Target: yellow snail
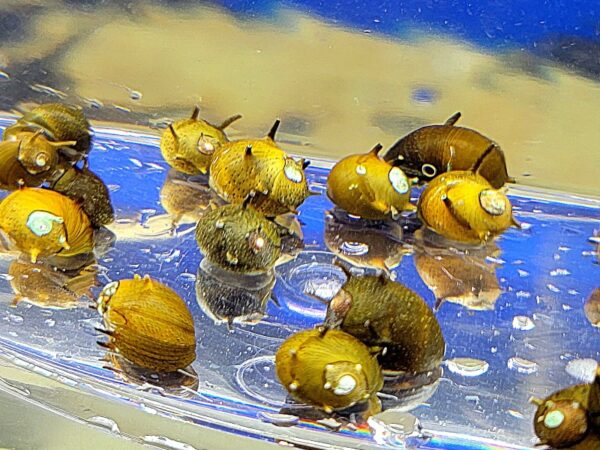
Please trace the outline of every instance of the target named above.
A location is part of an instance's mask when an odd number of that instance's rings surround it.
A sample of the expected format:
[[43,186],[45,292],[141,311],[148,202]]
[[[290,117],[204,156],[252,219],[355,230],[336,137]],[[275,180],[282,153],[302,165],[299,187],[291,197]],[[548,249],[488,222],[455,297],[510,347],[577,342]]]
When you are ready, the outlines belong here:
[[93,248],[93,228],[87,216],[76,202],[61,194],[50,190],[38,188],[23,188],[8,195],[0,204],[0,227],[11,239],[18,249],[30,255],[31,261],[35,262],[39,257],[47,257],[55,255],[66,257],[92,252]]
[[200,249],[208,260],[219,266],[232,271],[250,273],[266,271],[272,268],[281,254],[281,242],[278,227],[249,205],[253,197],[249,196],[242,205],[227,205],[219,207],[203,216],[198,222],[196,230],[196,240]]
[[20,145],[20,141],[4,141],[0,142],[0,189],[11,190],[15,190],[23,186],[30,187],[37,187],[50,180],[55,176],[56,170],[55,165],[45,171],[38,170],[33,173],[29,172],[19,160],[18,157]]
[[[56,147],[58,151],[67,161],[76,162],[86,157],[90,149],[92,135],[89,123],[85,117],[81,108],[73,105],[54,103],[41,105],[24,114],[17,122],[4,130],[3,141],[20,140],[22,143],[18,159],[27,167],[34,168],[40,166],[43,158],[47,158],[43,166],[47,165],[50,159],[40,152],[40,148]],[[29,144],[22,139],[23,133],[41,134],[35,139],[29,139]]]
[[511,226],[520,227],[512,214],[512,207],[510,201],[502,191],[495,189],[480,175],[474,171],[452,171],[443,174],[431,181],[421,195],[417,206],[419,215],[425,225],[437,233],[449,239],[470,244],[480,244],[492,239]]
[[365,345],[355,338],[341,330],[313,329],[299,332],[288,338],[279,348],[275,357],[276,372],[278,379],[295,400],[321,408],[328,413],[349,407],[361,402],[366,402],[382,388],[383,382],[381,371],[376,359]]
[[51,184],[51,189],[65,195],[79,203],[95,228],[112,223],[114,219],[114,213],[109,194],[109,190],[102,180],[95,174],[87,168],[80,169],[76,167],[69,167],[55,182]]
[[225,144],[215,152],[211,166],[209,182],[211,187],[225,200],[230,203],[237,204],[242,203],[251,192],[255,192],[263,194],[259,201],[253,202],[256,209],[267,216],[274,216],[288,212],[296,212],[296,208],[311,194],[304,171],[309,162],[304,160],[296,161],[277,146],[274,140],[279,123],[277,119],[266,138],[262,139],[233,141]]
[[341,160],[332,168],[327,180],[327,193],[332,202],[352,215],[374,220],[390,218],[397,218],[401,210],[414,210],[414,206],[409,203],[411,183],[402,170],[385,161],[378,156],[382,147],[379,143],[369,153],[349,156]]
[[600,366],[596,372],[595,380],[591,383],[572,386],[556,392],[543,400],[534,398],[530,401],[538,406],[534,418],[534,430],[542,444],[555,448],[568,448],[574,450],[592,450],[600,448]]
[[476,165],[481,165],[481,174],[495,188],[499,188],[512,179],[508,176],[504,154],[500,147],[492,140],[472,129],[454,126],[461,116],[460,111],[452,116],[442,125],[431,125],[420,128],[410,133],[395,143],[384,155],[384,159],[397,165],[405,171],[407,175],[416,177],[421,181],[429,181],[441,174],[451,170],[467,170]]
[[189,366],[196,358],[195,350],[196,346],[194,322],[185,302],[170,288],[147,276],[143,278],[137,275],[132,279],[111,282],[104,287],[97,301],[98,309],[104,320],[106,330],[98,330],[110,336],[108,343],[99,342],[100,345],[116,352],[133,363],[143,368],[159,372],[172,372]]
[[445,353],[445,342],[438,322],[432,310],[419,295],[401,284],[390,280],[386,275],[356,277],[341,265],[348,279],[329,303],[327,311],[326,324],[330,327],[337,327],[355,337],[370,347],[377,347],[382,351],[379,360],[383,369],[387,371],[399,371],[417,373],[433,370],[439,366]]
[[177,121],[170,125],[163,133],[160,146],[163,157],[170,166],[181,172],[188,174],[204,174],[208,171],[214,152],[229,140],[223,130],[232,123],[243,116],[237,114],[227,119],[218,127],[198,118],[200,109],[196,106],[190,118]]

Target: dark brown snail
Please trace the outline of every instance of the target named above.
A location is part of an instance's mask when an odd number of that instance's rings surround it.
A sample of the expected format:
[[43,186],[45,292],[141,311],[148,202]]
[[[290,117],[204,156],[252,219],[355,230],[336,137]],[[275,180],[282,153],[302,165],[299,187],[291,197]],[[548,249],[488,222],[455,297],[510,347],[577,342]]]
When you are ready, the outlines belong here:
[[196,359],[196,343],[193,319],[184,301],[171,289],[147,276],[142,279],[138,274],[131,280],[123,280],[109,283],[103,289],[98,299],[98,309],[104,320],[106,330],[99,330],[109,336],[109,342],[99,344],[118,353],[133,363],[145,369],[161,372],[172,372],[186,367]]
[[445,342],[438,322],[431,309],[420,296],[400,283],[394,282],[384,275],[376,276],[354,276],[348,270],[344,269],[348,278],[340,290],[330,302],[327,311],[326,324],[331,327],[337,327],[357,338],[370,347],[377,347],[382,351],[379,360],[384,370],[417,373],[433,370],[439,366],[445,353]]
[[[34,168],[39,166],[43,162],[45,167],[50,160],[42,161],[42,157],[39,149],[44,146],[58,147],[58,151],[67,161],[74,162],[80,161],[89,153],[92,135],[89,124],[81,108],[76,106],[56,103],[50,103],[41,105],[24,114],[17,122],[4,130],[3,141],[18,140],[22,142],[19,154],[19,160],[27,167]],[[28,145],[21,137],[23,133],[41,134],[37,138],[28,140],[33,145]]]
[[274,137],[280,122],[277,120],[266,138],[262,139],[235,141],[223,144],[221,148],[215,152],[210,169],[210,186],[225,200],[230,203],[239,204],[252,192],[262,193],[262,197],[253,203],[257,210],[267,216],[274,216],[289,212],[295,212],[297,207],[311,194],[304,171],[309,162],[303,160],[297,161],[288,155],[275,144]]
[[441,175],[430,182],[421,195],[417,207],[420,218],[427,227],[444,237],[457,241],[472,244],[481,244],[497,236],[511,226],[519,226],[512,214],[512,207],[510,201],[502,191],[495,189],[480,174],[470,171],[452,171]]
[[414,210],[414,206],[409,203],[411,183],[401,169],[381,159],[378,155],[382,147],[379,143],[369,153],[349,156],[341,160],[334,166],[329,174],[327,182],[327,193],[332,202],[349,213],[367,219],[377,219],[396,218],[402,210]]
[[588,320],[592,325],[596,327],[600,327],[600,287],[594,290],[586,302],[584,306],[584,311],[586,316]]
[[489,181],[492,187],[498,189],[511,179],[507,173],[505,158],[502,150],[495,142],[472,129],[454,126],[462,114],[456,113],[442,125],[431,125],[420,128],[410,133],[395,143],[386,153],[383,158],[398,165],[409,177],[417,177],[420,181],[428,182],[440,174],[453,170],[467,170],[476,165],[481,166],[480,174]]
[[95,174],[87,168],[80,169],[76,167],[70,167],[51,185],[51,189],[65,195],[78,203],[86,214],[95,228],[110,224],[114,221],[114,211],[110,199],[109,190],[103,181]]
[[314,329],[299,332],[288,338],[279,348],[275,356],[275,361],[277,377],[292,397],[298,401],[321,408],[328,413],[368,400],[381,389],[383,382],[381,371],[376,358],[363,343],[352,336],[340,330]]
[[589,384],[582,384],[569,387],[554,393],[544,400],[532,399],[531,401],[538,406],[534,418],[534,430],[542,444],[555,448],[567,448],[577,450],[590,450],[600,448],[600,368],[597,368],[595,381]]
[[218,126],[213,125],[199,118],[199,108],[196,106],[190,118],[177,121],[170,125],[164,132],[162,136],[160,146],[163,157],[170,166],[181,172],[188,174],[204,174],[208,172],[214,152],[229,140],[223,130],[232,123],[241,118],[241,115],[232,116]]
[[249,205],[253,197],[249,196],[242,205],[227,205],[219,207],[203,216],[198,222],[196,230],[196,240],[200,249],[207,259],[213,263],[226,269],[238,272],[249,273],[266,271],[272,268],[281,254],[281,241],[277,226]]
[[93,248],[93,229],[87,216],[76,202],[61,194],[50,190],[37,188],[24,188],[8,195],[0,204],[0,229],[8,235],[18,249],[30,255],[32,263],[37,261],[38,257],[47,257],[57,255],[67,257],[92,252]]

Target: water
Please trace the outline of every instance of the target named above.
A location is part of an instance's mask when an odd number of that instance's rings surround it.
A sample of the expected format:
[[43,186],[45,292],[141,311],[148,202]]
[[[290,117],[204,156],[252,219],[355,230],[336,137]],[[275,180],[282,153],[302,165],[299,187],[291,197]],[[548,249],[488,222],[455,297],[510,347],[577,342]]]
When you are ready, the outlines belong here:
[[[157,136],[104,128],[96,130],[95,149],[91,152],[90,167],[110,186],[117,217],[110,229],[118,236],[115,247],[98,260],[100,284],[145,273],[176,289],[195,316],[198,356],[191,369],[155,388],[149,379],[106,370],[105,351],[95,343],[101,337],[93,328],[99,324],[97,312],[86,307],[52,311],[22,302],[15,308],[9,306],[13,297],[9,275],[0,278],[0,361],[97,397],[109,398],[123,406],[264,440],[297,442],[323,449],[325,442],[351,448],[386,448],[412,442],[427,448],[492,448],[495,444],[513,448],[530,447],[535,441],[531,425],[534,409],[527,401],[532,396],[541,397],[572,383],[577,360],[600,360],[597,331],[586,317],[583,306],[598,284],[598,264],[589,239],[600,226],[598,201],[513,185],[509,191],[518,219],[528,225],[523,230],[511,229],[497,240],[494,247],[463,255],[464,262],[487,280],[474,291],[465,280],[466,292],[447,294],[447,300],[436,299],[447,280],[429,277],[424,280],[423,258],[433,257],[436,264],[455,263],[462,253],[439,254],[439,249],[416,245],[413,240],[413,222],[407,221],[401,238],[388,229],[384,235],[367,235],[371,251],[384,252],[377,240],[393,238],[395,243],[408,243],[391,275],[420,293],[437,312],[447,344],[443,375],[432,391],[410,411],[411,418],[400,414],[396,425],[378,416],[367,424],[331,432],[332,425],[277,416],[287,394],[275,379],[273,356],[279,344],[292,333],[322,322],[325,306],[307,293],[330,299],[343,281],[343,273],[331,263],[334,255],[326,243],[326,212],[333,207],[325,195],[310,197],[299,209],[305,248],[296,258],[277,267],[274,292],[280,306],[266,296],[264,316],[258,323],[225,325],[203,310],[195,297],[201,257],[193,237],[193,213],[182,216],[176,234],[171,234],[172,220],[160,198],[169,169],[159,154]],[[307,173],[313,190],[323,190],[329,163],[316,160]],[[174,437],[166,438],[147,433],[136,438],[171,448],[189,448]],[[354,234],[350,243],[337,242],[347,258],[365,256]],[[93,414],[95,425],[125,431],[123,426],[102,414]],[[8,274],[11,256],[1,255],[0,273]],[[418,442],[411,431],[395,432],[418,420]],[[259,280],[257,289],[270,288],[269,281]]]

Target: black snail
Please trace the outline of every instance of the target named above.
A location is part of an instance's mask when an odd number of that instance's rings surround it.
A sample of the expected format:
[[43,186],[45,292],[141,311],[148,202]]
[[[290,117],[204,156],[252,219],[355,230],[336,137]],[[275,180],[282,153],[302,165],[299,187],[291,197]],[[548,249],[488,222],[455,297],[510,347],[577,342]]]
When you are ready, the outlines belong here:
[[396,218],[402,210],[414,210],[414,206],[409,203],[411,183],[401,169],[381,159],[378,155],[382,147],[379,143],[369,153],[349,156],[341,160],[332,168],[327,180],[327,193],[332,202],[349,213],[367,219],[376,219]]
[[275,144],[274,138],[280,123],[277,119],[266,138],[234,141],[222,145],[220,149],[215,152],[210,169],[210,185],[222,198],[228,202],[236,204],[242,203],[251,192],[261,193],[262,197],[254,205],[258,211],[268,216],[274,216],[289,212],[295,212],[297,207],[311,194],[304,171],[309,162],[304,160],[296,161]]
[[382,374],[376,358],[365,345],[352,336],[340,330],[314,329],[299,332],[288,338],[279,348],[275,356],[276,373],[279,380],[294,399],[300,402],[319,407],[328,413],[349,407],[361,402],[366,402],[381,389],[383,382]]
[[219,207],[207,213],[199,220],[196,230],[196,240],[200,249],[207,259],[217,265],[232,271],[247,273],[266,271],[272,268],[281,254],[281,241],[278,228],[273,222],[268,220],[250,204],[253,198],[250,194],[242,205],[227,205]]
[[232,123],[243,116],[235,115],[225,120],[221,125],[215,126],[199,118],[200,109],[196,106],[190,118],[177,121],[170,125],[163,133],[160,146],[163,157],[170,166],[181,172],[188,174],[206,174],[209,168],[214,154],[228,139],[223,130]]
[[435,369],[440,365],[445,352],[445,342],[438,322],[431,309],[420,296],[400,283],[392,281],[385,275],[375,276],[355,276],[341,265],[347,276],[347,280],[340,290],[329,303],[326,319],[326,324],[330,327],[337,327],[359,339],[370,347],[375,347],[381,349],[380,362],[384,370],[418,373]]
[[456,113],[443,124],[426,126],[415,130],[399,140],[387,151],[383,158],[387,161],[397,161],[398,166],[410,177],[416,177],[425,182],[430,181],[439,174],[452,170],[467,170],[476,165],[481,165],[481,174],[496,190],[512,179],[507,174],[505,158],[503,151],[495,142],[476,131],[468,128],[454,126],[462,114]]

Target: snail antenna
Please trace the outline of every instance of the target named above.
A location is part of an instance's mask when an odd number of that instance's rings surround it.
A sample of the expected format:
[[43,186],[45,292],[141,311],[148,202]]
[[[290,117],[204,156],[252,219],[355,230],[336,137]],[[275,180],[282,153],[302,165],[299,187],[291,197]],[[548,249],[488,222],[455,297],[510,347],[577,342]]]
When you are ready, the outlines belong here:
[[371,149],[369,153],[375,156],[377,156],[382,149],[383,147],[381,143],[378,143]]
[[442,298],[436,298],[435,305],[434,303],[433,309],[434,313],[438,312],[444,302],[444,299]]
[[279,308],[281,307],[281,304],[277,296],[274,292],[271,292],[270,298],[273,303]]
[[241,114],[237,114],[226,119],[217,127],[218,129],[223,130],[234,122],[242,118],[242,116]]
[[276,119],[267,136],[272,140],[274,141],[275,140],[275,136],[279,127],[280,123],[280,119]]
[[180,141],[179,140],[178,136],[172,124],[169,124],[169,129],[173,136],[176,142]]
[[349,268],[338,259],[337,258],[333,261],[333,265],[334,265],[340,268],[348,278],[352,278],[352,274]]
[[486,158],[495,150],[497,149],[497,144],[493,143],[488,146],[488,147],[479,157],[475,162],[471,168],[470,171],[477,174]]
[[199,116],[200,110],[199,106],[196,105],[192,113],[191,118],[193,120],[197,120]]
[[311,163],[311,161],[309,160],[304,160],[303,158],[302,163],[302,167],[304,171]]
[[33,143],[35,139],[36,139],[42,134],[43,130],[42,129],[38,129],[40,130],[35,131],[31,137],[30,142]]
[[445,121],[444,125],[449,126],[453,126],[461,117],[461,112],[457,112]]
[[245,157],[253,156],[252,155],[252,148],[253,148],[251,144],[248,144],[245,150]]

